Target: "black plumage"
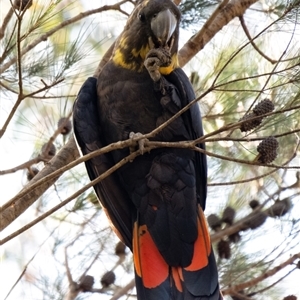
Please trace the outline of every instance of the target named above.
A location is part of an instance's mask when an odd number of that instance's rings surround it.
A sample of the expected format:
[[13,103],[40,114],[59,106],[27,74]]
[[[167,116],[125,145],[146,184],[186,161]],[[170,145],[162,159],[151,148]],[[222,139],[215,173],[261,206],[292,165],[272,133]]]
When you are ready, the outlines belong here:
[[[143,300],[166,299],[221,299],[218,286],[217,270],[203,213],[206,199],[206,158],[203,153],[181,148],[158,148],[145,153],[126,164],[95,186],[95,190],[119,237],[133,251],[135,266],[138,298]],[[149,133],[178,112],[196,97],[188,78],[176,64],[180,12],[171,1],[143,0],[135,9],[117,43],[112,57],[104,67],[97,79],[91,78],[87,79],[78,95],[74,108],[74,133],[84,155],[104,146],[129,138],[131,132],[145,134]],[[150,140],[173,142],[193,140],[203,135],[201,118],[198,105],[194,104],[190,109],[182,114]],[[92,180],[130,154],[130,148],[124,148],[101,155],[86,162],[87,171]],[[204,144],[199,144],[199,148],[204,150]]]

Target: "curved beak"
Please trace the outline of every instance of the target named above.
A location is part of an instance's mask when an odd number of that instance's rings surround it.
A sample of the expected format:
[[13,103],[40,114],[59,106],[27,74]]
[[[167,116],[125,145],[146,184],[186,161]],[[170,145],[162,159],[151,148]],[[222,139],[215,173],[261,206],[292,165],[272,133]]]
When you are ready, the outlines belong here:
[[171,37],[175,30],[177,25],[177,20],[174,14],[168,9],[158,13],[151,21],[151,28],[153,33],[157,39],[160,44],[160,46],[166,46]]

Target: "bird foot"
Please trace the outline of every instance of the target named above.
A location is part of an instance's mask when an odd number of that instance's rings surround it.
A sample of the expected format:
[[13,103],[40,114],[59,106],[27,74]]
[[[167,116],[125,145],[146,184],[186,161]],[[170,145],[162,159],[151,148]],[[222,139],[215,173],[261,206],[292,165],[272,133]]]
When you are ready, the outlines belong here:
[[[137,133],[131,132],[130,131],[129,137],[131,139],[134,141],[138,142],[137,143],[135,146],[131,146],[130,149],[130,153],[133,153],[136,149],[136,147],[137,145],[141,154],[143,155],[145,150],[145,143],[149,140],[145,138],[140,138],[144,135],[138,132]],[[139,140],[136,140],[137,139]]]
[[150,76],[154,82],[156,82],[161,78],[161,74],[159,69],[162,67],[166,67],[170,65],[171,63],[171,56],[168,48],[154,48],[156,49],[151,49],[148,53],[145,60],[144,64],[150,75]]

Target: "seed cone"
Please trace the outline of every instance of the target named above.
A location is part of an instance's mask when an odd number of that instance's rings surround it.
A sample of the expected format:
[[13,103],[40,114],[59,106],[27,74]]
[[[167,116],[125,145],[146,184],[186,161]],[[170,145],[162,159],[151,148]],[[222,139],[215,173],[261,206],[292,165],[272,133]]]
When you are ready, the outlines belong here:
[[284,216],[289,210],[290,212],[291,206],[292,208],[292,203],[288,197],[287,199],[281,200],[282,201],[278,200],[269,208],[269,216],[272,217],[279,217]]
[[26,174],[28,182],[29,181],[33,179],[35,175],[37,175],[39,171],[40,170],[35,167],[30,167],[27,172]]
[[72,124],[70,120],[68,118],[64,117],[63,117],[59,119],[58,124],[57,123],[58,128],[62,126],[61,130],[61,134],[64,135],[65,135],[69,134],[72,128]]
[[240,129],[242,132],[246,132],[251,130],[260,125],[263,119],[263,117],[259,118],[256,117],[258,117],[273,111],[274,109],[274,105],[272,101],[268,99],[265,99],[260,102],[253,108],[252,112],[244,115],[239,121],[245,121],[242,125],[241,123]]
[[253,209],[254,209],[259,206],[259,201],[254,199],[249,202],[249,206]]
[[101,283],[103,287],[107,287],[115,282],[116,277],[113,271],[109,271],[107,272],[103,275],[101,279]]
[[257,116],[266,114],[273,111],[275,107],[272,101],[268,99],[264,99],[256,105],[253,109],[253,113],[257,115]]
[[217,248],[218,254],[221,259],[226,258],[224,259],[229,259],[231,256],[231,251],[229,242],[225,240],[220,240],[217,245]]
[[[47,143],[45,143],[42,147],[41,151],[42,153],[43,154],[48,157],[53,157],[56,153],[56,148],[54,144],[51,144],[49,148],[48,147]],[[48,150],[46,154],[45,152],[47,148],[48,148]]]
[[[245,122],[240,125],[240,128],[241,132],[246,132],[251,130],[260,125],[263,119],[263,118],[254,118],[256,117],[257,117],[257,115],[253,113],[251,113],[244,115],[239,121],[239,122],[244,121],[245,121]],[[247,121],[245,120],[249,120]]]
[[297,300],[297,297],[293,295],[288,295],[290,296],[286,296],[283,300]]
[[212,214],[207,217],[207,221],[209,225],[211,228],[212,229],[216,231],[219,231],[221,228],[222,223],[220,218],[215,214]]
[[120,241],[116,244],[115,250],[115,254],[119,256],[124,255],[126,254],[125,250],[126,248],[125,244]]
[[80,281],[79,284],[79,288],[84,292],[90,291],[92,289],[94,282],[94,277],[89,275],[84,276]]
[[263,163],[270,163],[277,157],[277,153],[278,147],[279,146],[278,141],[273,137],[271,136],[261,141],[263,142],[261,142],[257,147],[257,150],[259,154],[257,158],[257,161]]
[[31,5],[32,7],[32,0],[15,0],[14,4],[14,8],[18,10],[22,11],[26,8],[27,10]]
[[236,212],[232,207],[229,206],[225,208],[223,212],[222,221],[227,224],[230,225],[234,224],[233,223]]

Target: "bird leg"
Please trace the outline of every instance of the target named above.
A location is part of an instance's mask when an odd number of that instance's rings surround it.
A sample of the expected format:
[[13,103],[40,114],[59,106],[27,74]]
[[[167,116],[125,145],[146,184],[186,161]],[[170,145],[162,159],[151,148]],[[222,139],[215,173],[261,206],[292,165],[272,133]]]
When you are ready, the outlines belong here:
[[[134,141],[135,141],[135,139],[139,138],[141,139],[138,140],[137,143],[138,148],[143,156],[145,149],[145,143],[149,140],[145,138],[141,138],[140,137],[144,136],[143,135],[143,134],[139,132],[135,133],[134,132],[130,132],[129,137],[131,139]],[[131,146],[129,147],[130,153],[133,153],[136,149],[136,147],[135,146]]]
[[[168,67],[171,63],[171,57],[169,49],[169,47],[162,47],[158,48],[152,48],[148,53],[145,60],[144,64],[150,75],[150,76],[154,82],[156,82],[161,79],[161,74],[159,69],[162,67]],[[149,43],[150,45],[154,43],[152,41],[150,38]]]

